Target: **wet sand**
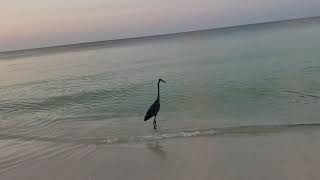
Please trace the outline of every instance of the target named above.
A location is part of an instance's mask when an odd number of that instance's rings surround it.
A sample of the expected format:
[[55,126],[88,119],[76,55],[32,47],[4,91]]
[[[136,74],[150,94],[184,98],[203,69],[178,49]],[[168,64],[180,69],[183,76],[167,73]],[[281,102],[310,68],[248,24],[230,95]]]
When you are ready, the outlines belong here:
[[[54,145],[45,145],[56,148],[43,154],[29,158],[8,167],[0,173],[0,180],[7,180],[22,179],[27,180],[47,180],[66,179],[70,180],[111,179],[128,179],[132,180],[153,179],[179,179],[183,180],[200,179],[235,180],[248,180],[252,179],[267,180],[281,179],[296,180],[312,180],[320,178],[319,166],[320,168],[320,131],[314,130],[305,130],[301,131],[292,131],[276,133],[256,134],[236,134],[208,137],[181,138],[158,141],[150,141],[142,143],[117,144],[109,145],[76,145],[72,144]],[[36,147],[46,142],[31,142],[30,146],[34,146],[34,153],[39,153]],[[4,165],[5,161],[1,159],[1,167]]]

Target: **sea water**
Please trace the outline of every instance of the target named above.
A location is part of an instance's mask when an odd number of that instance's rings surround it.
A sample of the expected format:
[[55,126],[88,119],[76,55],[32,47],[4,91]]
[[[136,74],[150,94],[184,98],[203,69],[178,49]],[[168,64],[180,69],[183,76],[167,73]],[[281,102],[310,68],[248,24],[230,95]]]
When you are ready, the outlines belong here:
[[[104,143],[140,141],[156,138],[185,137],[213,134],[220,130],[227,130],[231,127],[253,127],[259,131],[259,127],[288,126],[299,124],[320,124],[320,19],[309,20],[253,25],[148,38],[131,39],[129,44],[125,42],[106,45],[102,42],[91,47],[90,42],[83,48],[74,48],[66,47],[46,48],[21,52],[13,52],[0,55],[0,138],[12,140],[67,142],[83,142]],[[153,130],[152,120],[144,122],[144,115],[157,96],[157,78],[163,78],[167,83],[160,83],[160,100],[161,108],[157,117],[158,131]]]

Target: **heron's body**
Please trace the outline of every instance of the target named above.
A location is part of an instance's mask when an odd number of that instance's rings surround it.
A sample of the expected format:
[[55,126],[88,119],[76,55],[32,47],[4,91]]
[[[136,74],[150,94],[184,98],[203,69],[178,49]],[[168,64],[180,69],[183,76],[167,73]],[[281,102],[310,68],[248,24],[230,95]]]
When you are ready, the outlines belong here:
[[160,109],[160,104],[158,98],[149,108],[145,116],[144,121],[146,121],[151,118],[151,117],[156,116]]
[[154,129],[157,129],[156,118],[157,115],[160,109],[160,92],[159,87],[160,81],[164,82],[166,82],[161,79],[159,79],[158,82],[158,93],[157,98],[154,103],[150,106],[145,116],[144,121],[146,121],[152,117],[154,117],[153,126],[154,124]]

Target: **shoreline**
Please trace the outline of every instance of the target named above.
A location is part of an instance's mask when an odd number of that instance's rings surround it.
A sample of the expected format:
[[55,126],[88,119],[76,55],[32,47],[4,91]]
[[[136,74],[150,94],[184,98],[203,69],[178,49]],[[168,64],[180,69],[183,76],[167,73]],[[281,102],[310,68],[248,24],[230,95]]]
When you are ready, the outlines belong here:
[[[51,144],[59,151],[50,155],[47,153],[36,158],[31,158],[4,171],[0,175],[1,180],[19,179],[98,179],[190,179],[219,179],[226,180],[241,179],[245,180],[250,179],[288,179],[292,180],[299,179],[315,179],[320,176],[318,169],[320,162],[320,157],[315,155],[320,151],[320,131],[316,130],[308,131],[288,131],[280,133],[271,133],[255,135],[253,134],[231,134],[224,136],[183,138],[169,139],[160,141],[156,140],[144,142],[120,144],[104,145],[71,145],[65,144],[61,147]],[[40,147],[44,142],[35,142],[31,145]]]

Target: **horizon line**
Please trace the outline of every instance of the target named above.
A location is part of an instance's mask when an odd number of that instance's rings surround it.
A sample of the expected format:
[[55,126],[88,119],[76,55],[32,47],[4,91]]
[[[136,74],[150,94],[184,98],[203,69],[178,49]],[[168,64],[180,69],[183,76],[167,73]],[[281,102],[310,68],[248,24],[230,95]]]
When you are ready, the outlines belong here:
[[159,38],[160,37],[164,37],[183,36],[187,34],[197,34],[202,32],[206,32],[224,30],[250,26],[269,25],[273,25],[279,23],[292,22],[308,20],[315,19],[319,19],[320,21],[320,16],[313,16],[309,17],[304,17],[291,19],[287,19],[271,21],[261,22],[257,23],[243,24],[238,25],[221,27],[204,29],[194,30],[185,31],[169,33],[161,34],[157,34],[144,36],[140,36],[124,38],[108,39],[109,40],[93,41],[82,42],[76,43],[64,44],[49,46],[38,47],[30,48],[20,49],[5,51],[0,51],[0,57],[1,59],[1,55],[9,55],[15,53],[21,53],[31,51],[36,51],[46,49],[54,49],[58,48],[59,49],[63,48],[74,47],[75,49],[83,47],[83,48],[88,47],[91,45],[112,45],[112,43],[116,43],[128,41],[128,42],[136,40],[151,39]]

